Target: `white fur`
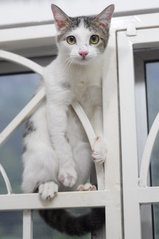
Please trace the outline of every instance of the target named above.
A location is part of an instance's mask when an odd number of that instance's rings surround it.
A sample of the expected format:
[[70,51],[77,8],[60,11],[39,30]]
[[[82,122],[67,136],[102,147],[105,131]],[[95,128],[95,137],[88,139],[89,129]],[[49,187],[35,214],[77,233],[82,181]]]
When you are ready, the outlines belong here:
[[45,182],[47,183],[40,184],[39,187],[39,193],[41,197],[41,199],[45,201],[46,200],[51,200],[55,197],[56,197],[58,191],[58,187],[56,183],[52,182]]
[[[54,194],[57,190],[56,186],[51,192],[51,196],[47,195],[45,186],[38,186],[52,181],[57,185],[59,191],[70,190],[76,190],[79,185],[86,183],[89,177],[92,163],[91,149],[84,131],[77,117],[71,108],[70,103],[76,98],[80,103],[84,109],[98,135],[100,135],[101,123],[102,118],[101,111],[101,85],[103,61],[97,47],[89,45],[89,39],[92,33],[82,25],[68,35],[75,35],[78,43],[74,45],[68,45],[67,41],[62,41],[58,44],[59,54],[57,58],[50,65],[45,68],[44,84],[46,88],[47,99],[39,109],[34,114],[31,119],[36,130],[23,139],[27,149],[23,155],[24,168],[22,189],[26,192],[32,192],[39,187],[42,198],[53,197]],[[88,51],[88,55],[84,62],[79,54],[79,51]],[[100,154],[98,144],[98,160]],[[102,150],[105,150],[105,146],[102,146]],[[93,153],[95,158],[95,151]],[[45,188],[44,193],[42,189]]]

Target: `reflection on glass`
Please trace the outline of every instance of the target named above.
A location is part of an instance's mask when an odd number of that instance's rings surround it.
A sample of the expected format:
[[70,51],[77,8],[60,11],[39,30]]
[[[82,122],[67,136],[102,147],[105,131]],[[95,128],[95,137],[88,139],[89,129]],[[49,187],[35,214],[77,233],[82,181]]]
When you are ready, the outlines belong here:
[[[148,117],[148,125],[149,131],[156,116],[159,111],[159,62],[151,62],[146,64],[146,75],[147,93],[147,97]],[[151,163],[151,182],[153,186],[159,186],[159,135],[158,135],[153,149]],[[159,239],[159,208],[158,204],[153,206],[154,218],[154,233],[155,239]]]
[[[8,75],[0,76],[0,131],[2,131],[7,125],[25,105],[31,98],[37,87],[38,81],[38,75],[34,74],[17,74],[13,75]],[[22,146],[22,142],[23,126],[21,126],[11,137],[0,149],[0,161],[6,170],[8,176],[11,182],[12,187],[14,193],[21,193],[21,186],[22,164],[21,160]],[[22,238],[22,212],[0,212],[0,238],[7,239],[18,239]],[[7,192],[2,176],[0,174],[0,194],[3,194]]]

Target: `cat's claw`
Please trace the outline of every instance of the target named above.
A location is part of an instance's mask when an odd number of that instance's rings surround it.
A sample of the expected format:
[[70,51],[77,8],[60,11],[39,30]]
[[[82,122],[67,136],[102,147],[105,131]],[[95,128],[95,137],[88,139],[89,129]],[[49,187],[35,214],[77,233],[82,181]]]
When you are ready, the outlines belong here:
[[56,197],[58,190],[58,185],[55,183],[51,181],[52,182],[47,182],[39,185],[39,189],[38,187],[40,198],[43,200],[49,200],[47,201],[54,199],[54,197]]
[[59,180],[64,186],[69,187],[73,187],[75,184],[77,180],[77,174],[75,170],[72,168],[71,170],[70,168],[68,169],[62,168],[64,169],[60,169],[58,177]]
[[96,190],[96,186],[89,183],[85,183],[87,184],[81,185],[78,186],[77,191],[95,191]]
[[92,152],[92,157],[94,161],[100,163],[104,163],[106,159],[107,150],[106,149],[106,145],[102,137],[96,137]]

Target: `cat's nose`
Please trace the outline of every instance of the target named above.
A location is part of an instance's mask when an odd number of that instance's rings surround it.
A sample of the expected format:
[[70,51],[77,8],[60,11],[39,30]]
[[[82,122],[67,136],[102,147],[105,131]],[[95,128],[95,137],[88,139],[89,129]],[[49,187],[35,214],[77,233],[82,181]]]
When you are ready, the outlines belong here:
[[79,54],[80,55],[83,57],[86,57],[88,55],[88,51],[80,51]]

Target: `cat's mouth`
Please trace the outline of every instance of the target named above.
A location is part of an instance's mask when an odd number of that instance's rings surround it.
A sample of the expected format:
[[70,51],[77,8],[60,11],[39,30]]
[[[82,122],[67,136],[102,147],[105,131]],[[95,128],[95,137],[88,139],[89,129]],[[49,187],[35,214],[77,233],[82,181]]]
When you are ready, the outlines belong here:
[[81,64],[87,64],[93,60],[93,58],[91,56],[87,55],[80,55],[82,56],[78,57],[78,63]]
[[86,61],[86,59],[87,61],[86,56],[82,56],[81,60],[84,61]]
[[84,65],[89,63],[95,58],[90,57],[92,56],[86,55],[78,55],[80,56],[76,56],[72,58],[72,63]]
[[90,62],[90,58],[86,57],[81,57],[78,62],[80,64],[85,65],[83,64],[88,64]]

